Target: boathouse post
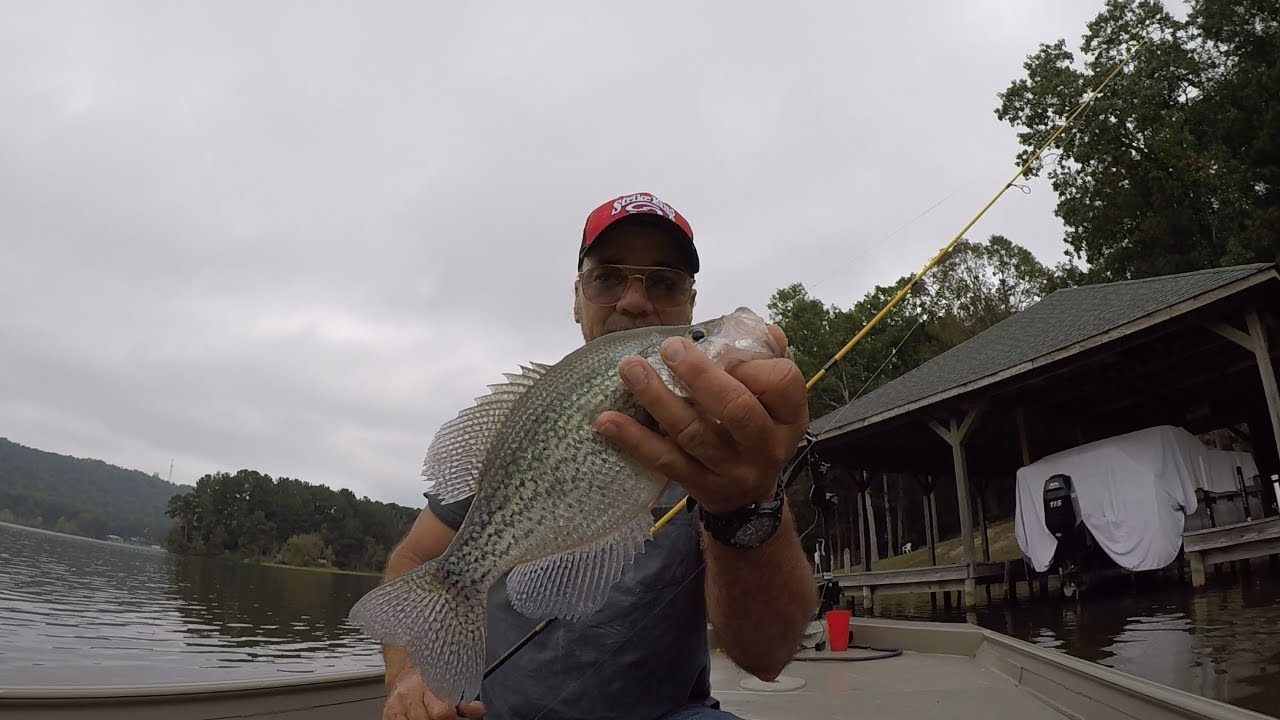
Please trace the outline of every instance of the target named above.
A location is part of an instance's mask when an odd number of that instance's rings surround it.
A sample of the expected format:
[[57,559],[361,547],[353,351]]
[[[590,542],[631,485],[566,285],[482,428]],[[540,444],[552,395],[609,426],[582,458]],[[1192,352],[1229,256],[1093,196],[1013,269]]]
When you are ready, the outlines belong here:
[[934,498],[934,480],[932,474],[916,475],[917,482],[922,492],[922,502],[926,540],[929,557],[930,566],[937,566],[936,546],[937,538],[936,505]]
[[853,482],[856,492],[858,542],[860,550],[863,571],[872,571],[872,561],[869,549],[866,526],[866,505],[865,494],[869,485],[869,472],[865,470],[859,470],[853,474]]
[[[1254,353],[1261,379],[1277,454],[1280,455],[1280,390],[1277,386],[1277,380],[1270,354],[1269,345],[1263,321],[1258,309],[1254,307],[1245,314],[1247,333],[1223,322],[1209,322],[1206,326],[1231,341]],[[1254,441],[1261,441],[1255,433]]]
[[964,564],[968,567],[968,577],[965,582],[964,597],[964,605],[967,610],[976,607],[976,585],[974,576],[975,564],[975,546],[973,534],[972,501],[969,485],[968,470],[964,447],[965,441],[971,432],[982,408],[981,404],[970,408],[963,419],[959,424],[954,416],[948,418],[948,426],[944,427],[935,420],[930,420],[929,424],[937,434],[951,445],[957,491],[957,501],[960,518]]
[[985,498],[988,485],[988,478],[984,476],[974,476],[971,480],[972,489],[975,493],[975,503],[978,513],[978,521],[983,544],[982,558],[984,562],[990,562],[990,545],[988,527],[985,515]]
[[1031,464],[1031,458],[1029,445],[1025,423],[1025,412],[1022,406],[1016,407],[1016,424],[1019,436],[1019,442],[1023,467]]
[[1246,322],[1255,344],[1254,349],[1263,386],[1278,456],[1280,454],[1280,390],[1277,385],[1277,380],[1270,353],[1268,340],[1263,322],[1256,307],[1247,314]]

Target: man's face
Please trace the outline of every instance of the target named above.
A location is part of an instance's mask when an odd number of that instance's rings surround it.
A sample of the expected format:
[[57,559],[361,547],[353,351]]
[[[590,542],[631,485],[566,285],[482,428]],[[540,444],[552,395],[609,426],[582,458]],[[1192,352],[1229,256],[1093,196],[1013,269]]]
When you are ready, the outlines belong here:
[[[691,293],[687,302],[675,308],[655,309],[639,277],[632,277],[623,296],[616,304],[608,306],[592,304],[584,298],[580,281],[575,281],[574,319],[581,325],[584,340],[588,342],[611,332],[649,326],[691,324],[696,291]],[[605,264],[653,267],[666,267],[689,271],[686,254],[678,241],[660,228],[640,223],[623,225],[609,230],[595,241],[583,261],[582,269]]]

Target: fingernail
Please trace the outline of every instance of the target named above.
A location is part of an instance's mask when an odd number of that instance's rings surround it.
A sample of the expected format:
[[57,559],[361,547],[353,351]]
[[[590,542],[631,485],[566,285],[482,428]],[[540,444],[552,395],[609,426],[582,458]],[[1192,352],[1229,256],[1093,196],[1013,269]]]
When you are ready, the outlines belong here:
[[615,423],[606,421],[598,425],[597,429],[600,434],[608,438],[616,437],[618,428]]
[[622,376],[625,384],[630,388],[636,388],[642,386],[646,381],[646,375],[639,362],[632,362],[623,367],[622,372]]
[[661,353],[664,360],[673,363],[677,363],[683,358],[686,349],[684,338],[671,338],[662,344],[661,349]]

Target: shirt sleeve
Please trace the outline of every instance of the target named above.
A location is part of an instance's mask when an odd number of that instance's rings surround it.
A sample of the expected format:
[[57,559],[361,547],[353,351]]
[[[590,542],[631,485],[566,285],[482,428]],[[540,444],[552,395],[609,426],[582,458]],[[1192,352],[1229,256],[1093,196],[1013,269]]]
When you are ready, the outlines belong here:
[[427,504],[432,513],[446,525],[455,531],[459,529],[474,499],[474,495],[449,503],[443,503],[429,492],[423,492],[424,496],[427,500]]

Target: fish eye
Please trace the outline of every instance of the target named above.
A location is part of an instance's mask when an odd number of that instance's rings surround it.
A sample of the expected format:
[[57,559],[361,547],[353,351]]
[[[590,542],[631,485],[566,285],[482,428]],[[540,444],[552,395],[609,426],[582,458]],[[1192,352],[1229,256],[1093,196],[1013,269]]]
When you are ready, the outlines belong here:
[[706,332],[700,328],[694,328],[690,333],[690,337],[693,342],[699,342],[706,337]]

